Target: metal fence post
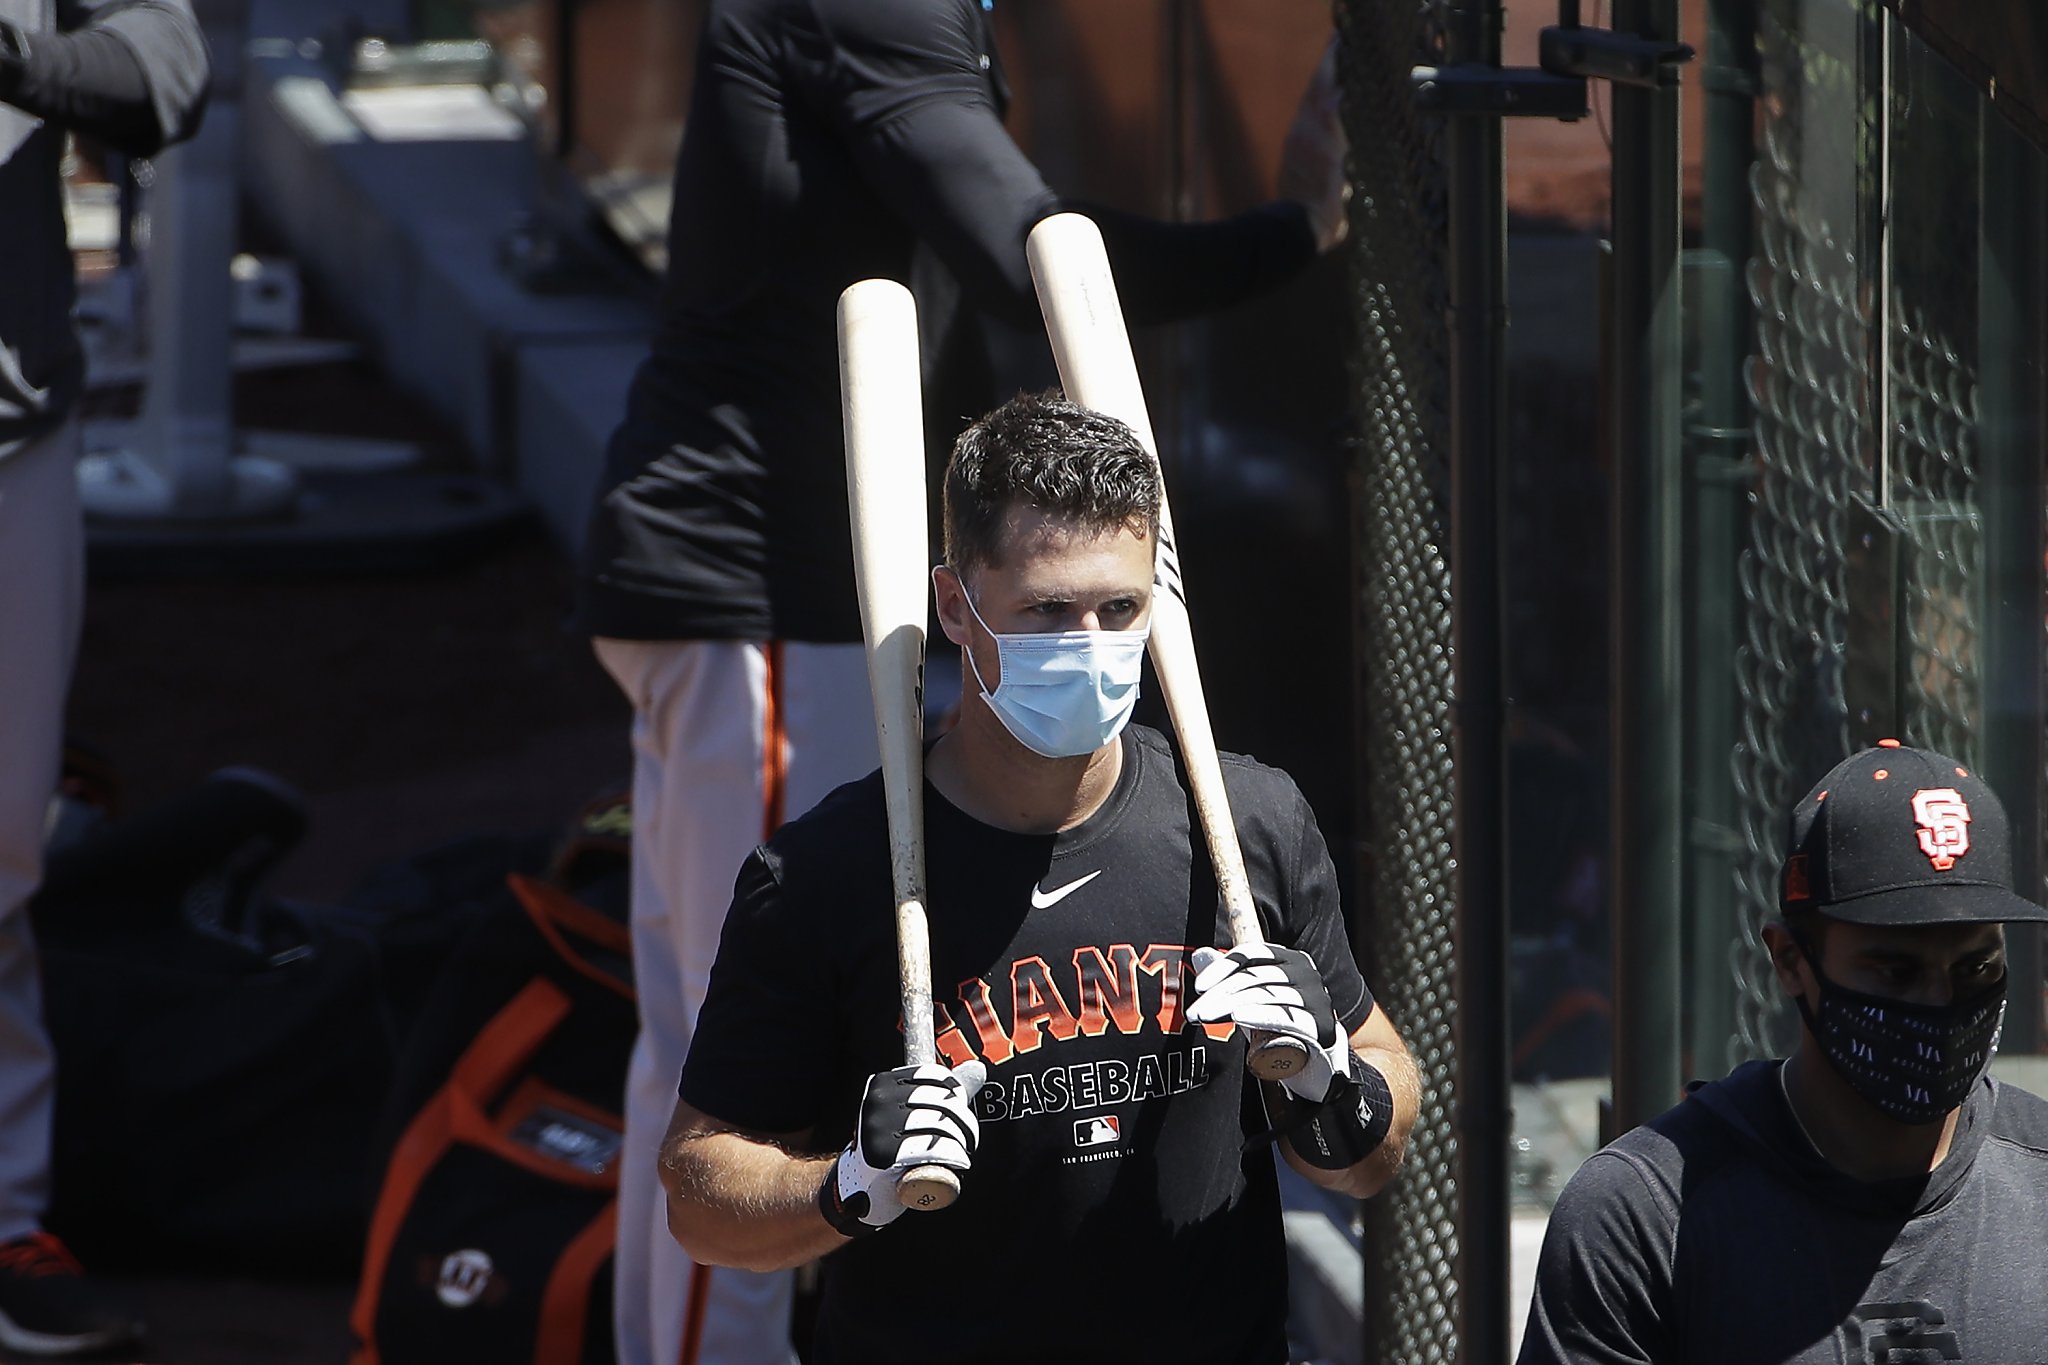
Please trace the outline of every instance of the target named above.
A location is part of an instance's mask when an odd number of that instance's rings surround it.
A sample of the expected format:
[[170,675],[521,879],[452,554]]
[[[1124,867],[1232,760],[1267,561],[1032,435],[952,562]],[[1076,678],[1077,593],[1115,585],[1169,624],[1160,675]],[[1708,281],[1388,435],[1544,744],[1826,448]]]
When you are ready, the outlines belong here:
[[[1615,964],[1614,1130],[1642,1123],[1677,1101],[1680,1081],[1682,739],[1679,672],[1681,455],[1680,410],[1682,332],[1679,305],[1679,102],[1673,82],[1655,87],[1613,86],[1613,171],[1612,350],[1606,358],[1612,397],[1609,428],[1615,481],[1612,590],[1613,714],[1610,910]],[[1614,30],[1666,43],[1679,40],[1678,0],[1615,0]]]
[[[2048,200],[2041,155],[1995,112],[1985,111],[1980,176],[1982,207],[1979,259],[1979,509],[1984,521],[1983,764],[1985,776],[2004,801],[2014,830],[2013,873],[2020,893],[2039,900],[2044,891],[2042,842],[2044,750],[2044,563],[2048,534],[2044,534],[2043,423],[2048,417],[2042,356],[2048,340],[2040,230]],[[2003,1046],[2013,1052],[2039,1053],[2044,1042],[2042,938],[2035,926],[2008,926],[2009,975],[2018,986],[2005,1023]]]
[[[1456,700],[1453,743],[1457,773],[1454,825],[1457,836],[1456,1044],[1459,1063],[1457,1170],[1464,1210],[1459,1246],[1460,1360],[1476,1364],[1505,1358],[1508,1341],[1509,1077],[1504,709],[1504,588],[1499,548],[1505,541],[1500,496],[1506,425],[1506,228],[1501,119],[1458,116],[1446,129],[1450,434]],[[1451,12],[1446,53],[1448,62],[1499,68],[1504,18],[1499,0],[1472,0]]]
[[1376,996],[1403,1031],[1423,1073],[1422,1107],[1400,1179],[1363,1207],[1365,1360],[1442,1365],[1460,1361],[1464,1302],[1462,1232],[1470,1206],[1457,1171],[1464,1142],[1455,1122],[1461,1095],[1457,978],[1454,711],[1447,364],[1445,123],[1419,113],[1409,77],[1414,66],[1443,60],[1445,8],[1348,0],[1338,7],[1343,114],[1351,148],[1352,378],[1357,435],[1353,501],[1357,622],[1360,872],[1356,938]]
[[1716,1078],[1733,1064],[1735,981],[1728,958],[1736,907],[1736,860],[1742,849],[1739,805],[1729,756],[1735,746],[1738,703],[1733,663],[1739,639],[1738,585],[1743,489],[1749,466],[1750,408],[1742,377],[1750,346],[1750,318],[1743,273],[1751,252],[1749,176],[1753,160],[1753,5],[1735,0],[1710,0],[1706,60],[1701,76],[1706,107],[1702,246],[1685,278],[1697,347],[1698,386],[1687,434],[1686,601],[1690,604],[1685,667],[1687,836],[1685,881],[1689,948],[1687,1042],[1692,1075]]

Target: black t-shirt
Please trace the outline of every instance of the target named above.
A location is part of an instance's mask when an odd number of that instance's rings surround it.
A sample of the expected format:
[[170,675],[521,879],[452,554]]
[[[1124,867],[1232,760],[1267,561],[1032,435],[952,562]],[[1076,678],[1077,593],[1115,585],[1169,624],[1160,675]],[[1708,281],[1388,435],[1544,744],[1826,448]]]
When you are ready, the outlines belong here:
[[1973,1365],[2031,1365],[2048,1361],[2048,1104],[2024,1091],[1984,1078],[1966,1099],[1947,1159],[1926,1177],[1883,1182],[1856,1181],[1826,1163],[1799,1130],[1779,1087],[1778,1062],[1752,1062],[1593,1155],[1567,1184],[1547,1229],[1519,1365],[1876,1365],[1938,1360]]
[[[940,1052],[951,1063],[982,1057],[991,1077],[978,1099],[982,1141],[957,1203],[943,1213],[912,1213],[828,1256],[816,1351],[820,1362],[1210,1362],[1261,1365],[1285,1360],[1285,1253],[1271,1149],[1244,1143],[1266,1125],[1240,1040],[1183,1023],[1192,948],[1229,941],[1189,800],[1164,737],[1135,725],[1126,731],[1123,774],[1102,810],[1061,835],[1021,836],[979,824],[926,787],[929,918]],[[867,1077],[903,1063],[885,808],[877,775],[841,788],[745,863],[680,1088],[689,1104],[725,1122],[768,1132],[807,1133],[822,1152],[848,1141]],[[1348,948],[1330,860],[1305,800],[1282,772],[1226,756],[1226,782],[1263,924],[1271,940],[1300,947],[1318,963],[1347,1033],[1373,1008]]]
[[[780,638],[833,642],[859,641],[844,476],[834,309],[842,289],[865,277],[908,279],[917,242],[933,248],[976,306],[1035,329],[1040,323],[1023,244],[1031,226],[1062,206],[1001,126],[1004,97],[987,13],[976,0],[713,0],[699,47],[687,128],[676,170],[662,323],[610,447],[583,548],[579,621],[591,633],[632,638]],[[1090,209],[1104,229],[1126,310],[1141,322],[1192,316],[1253,296],[1308,265],[1314,243],[1299,205],[1276,204],[1212,224],[1166,224]]]

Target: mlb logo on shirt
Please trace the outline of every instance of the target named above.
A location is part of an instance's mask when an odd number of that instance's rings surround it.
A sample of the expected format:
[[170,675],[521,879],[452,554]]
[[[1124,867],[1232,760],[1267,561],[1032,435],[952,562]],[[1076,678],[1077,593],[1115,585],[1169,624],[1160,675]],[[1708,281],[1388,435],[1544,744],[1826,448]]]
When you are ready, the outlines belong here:
[[1074,1140],[1077,1147],[1086,1147],[1113,1144],[1120,1140],[1120,1120],[1113,1115],[1074,1121]]

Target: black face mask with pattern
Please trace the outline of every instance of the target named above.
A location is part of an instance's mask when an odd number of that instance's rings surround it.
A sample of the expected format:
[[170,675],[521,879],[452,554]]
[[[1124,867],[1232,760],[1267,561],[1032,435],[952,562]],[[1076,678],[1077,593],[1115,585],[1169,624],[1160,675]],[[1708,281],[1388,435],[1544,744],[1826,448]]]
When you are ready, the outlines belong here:
[[1821,970],[1817,956],[1802,945],[1821,990],[1818,1009],[1810,1008],[1802,996],[1797,1001],[1799,1012],[1833,1068],[1869,1103],[1898,1122],[1914,1125],[1937,1122],[1962,1103],[1995,1052],[2006,1003],[2006,979],[1970,996],[1939,1006],[1915,1004],[1855,991],[1834,983]]

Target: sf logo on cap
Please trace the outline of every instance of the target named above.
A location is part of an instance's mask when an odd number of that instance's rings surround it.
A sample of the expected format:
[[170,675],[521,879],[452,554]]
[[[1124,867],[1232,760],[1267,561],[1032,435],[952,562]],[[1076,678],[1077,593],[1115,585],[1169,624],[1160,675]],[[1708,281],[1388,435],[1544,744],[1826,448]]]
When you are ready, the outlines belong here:
[[1958,792],[1951,788],[1917,790],[1911,802],[1919,827],[1917,833],[1919,845],[1937,871],[1948,871],[1970,848],[1968,826],[1971,819],[1969,808]]

